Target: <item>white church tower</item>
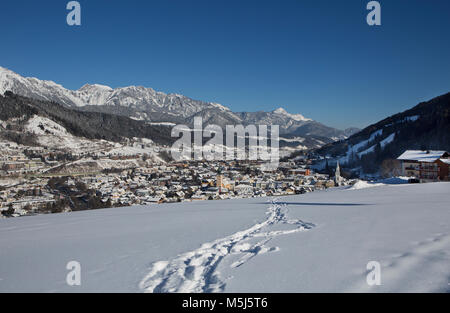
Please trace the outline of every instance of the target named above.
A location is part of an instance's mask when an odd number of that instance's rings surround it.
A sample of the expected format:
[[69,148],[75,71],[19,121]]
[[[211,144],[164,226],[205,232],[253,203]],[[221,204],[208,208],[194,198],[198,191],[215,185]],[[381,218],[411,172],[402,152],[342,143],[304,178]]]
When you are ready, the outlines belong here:
[[338,160],[336,167],[334,181],[336,186],[340,186],[342,183],[343,182],[343,178],[341,177],[339,161]]

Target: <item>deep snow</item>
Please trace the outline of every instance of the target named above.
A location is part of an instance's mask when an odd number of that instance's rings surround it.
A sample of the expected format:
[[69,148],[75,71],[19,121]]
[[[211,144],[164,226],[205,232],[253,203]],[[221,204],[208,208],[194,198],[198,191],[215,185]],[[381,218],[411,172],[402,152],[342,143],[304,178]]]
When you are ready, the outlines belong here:
[[[336,189],[274,199],[259,198],[222,201],[212,201],[124,208],[0,220],[0,291],[77,292],[182,292],[353,292],[450,291],[450,182],[409,185],[378,185],[362,189]],[[66,283],[66,264],[73,260],[81,262],[82,286],[70,288]],[[368,286],[366,282],[366,264],[371,261],[381,262],[381,286]]]

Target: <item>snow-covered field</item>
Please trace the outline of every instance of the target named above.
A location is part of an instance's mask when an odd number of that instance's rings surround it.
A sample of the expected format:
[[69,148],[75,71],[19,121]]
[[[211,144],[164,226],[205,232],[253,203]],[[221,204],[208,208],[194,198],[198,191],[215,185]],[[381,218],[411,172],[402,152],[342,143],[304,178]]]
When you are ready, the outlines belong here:
[[[0,220],[0,291],[52,292],[281,292],[371,292],[450,291],[450,182],[409,185],[393,185],[375,184],[359,189],[336,189],[274,199],[257,198],[222,201],[212,201],[124,208]],[[81,286],[70,287],[66,284],[67,264],[70,260],[81,263]],[[371,260],[381,263],[381,286],[367,286],[367,265]]]

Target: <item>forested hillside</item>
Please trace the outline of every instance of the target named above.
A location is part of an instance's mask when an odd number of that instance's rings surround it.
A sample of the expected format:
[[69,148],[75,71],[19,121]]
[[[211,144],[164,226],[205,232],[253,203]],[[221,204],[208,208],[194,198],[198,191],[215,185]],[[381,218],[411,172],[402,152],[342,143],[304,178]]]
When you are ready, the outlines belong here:
[[354,168],[361,167],[363,171],[369,173],[377,171],[384,159],[397,158],[403,151],[408,149],[423,150],[450,150],[450,93],[448,93],[417,105],[411,109],[401,113],[396,114],[366,128],[345,140],[329,144],[321,148],[316,150],[318,154],[329,157],[333,160],[339,160],[341,164],[349,168]]
[[[4,96],[0,96],[0,120],[7,120],[13,118],[21,118],[25,121],[34,115],[42,116],[51,119],[65,128],[74,136],[83,137],[90,139],[101,139],[118,142],[125,138],[148,138],[159,144],[170,144],[173,140],[170,136],[170,129],[167,127],[150,125],[142,121],[137,121],[124,116],[95,112],[85,112],[66,107],[54,102],[42,101],[28,98],[16,95],[10,92],[6,92]],[[3,136],[8,135],[3,131]]]

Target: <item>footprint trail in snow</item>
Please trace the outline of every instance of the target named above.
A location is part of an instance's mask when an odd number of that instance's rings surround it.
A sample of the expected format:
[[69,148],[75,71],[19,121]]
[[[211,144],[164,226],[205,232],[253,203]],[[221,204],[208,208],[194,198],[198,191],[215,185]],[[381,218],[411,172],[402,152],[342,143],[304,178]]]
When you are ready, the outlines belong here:
[[256,224],[245,230],[237,232],[227,237],[203,244],[200,248],[180,255],[168,261],[161,261],[153,263],[149,272],[139,285],[144,292],[157,293],[177,292],[182,293],[222,292],[225,288],[225,282],[216,270],[220,262],[229,255],[240,256],[238,260],[230,264],[232,268],[239,267],[258,255],[264,253],[278,251],[277,247],[270,248],[265,245],[274,237],[308,230],[314,227],[314,224],[295,219],[288,219],[287,214],[288,210],[286,205],[280,205],[274,200],[266,213],[267,217],[263,222]]

